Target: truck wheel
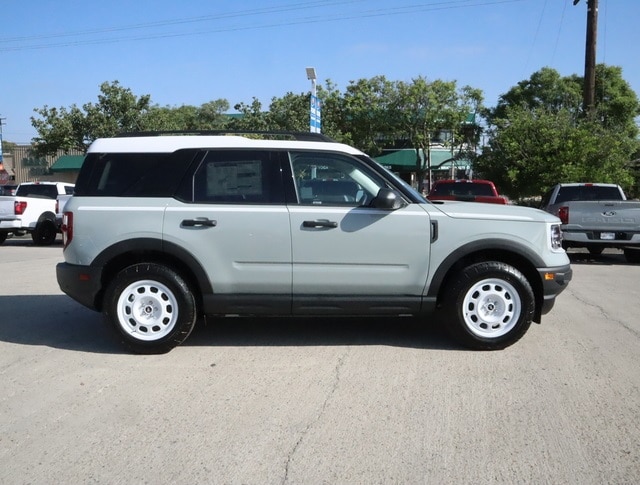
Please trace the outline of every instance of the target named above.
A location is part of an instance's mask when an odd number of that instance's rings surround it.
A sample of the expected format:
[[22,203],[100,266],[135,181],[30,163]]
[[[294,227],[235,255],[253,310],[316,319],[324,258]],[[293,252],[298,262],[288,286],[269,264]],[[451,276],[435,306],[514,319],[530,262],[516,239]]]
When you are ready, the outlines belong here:
[[452,337],[462,344],[470,348],[482,350],[496,350],[505,348],[519,340],[529,328],[534,316],[535,300],[531,285],[521,272],[507,264],[495,261],[472,264],[454,277],[444,297],[445,324]]
[[35,245],[40,246],[50,245],[54,243],[57,235],[57,230],[55,225],[52,221],[46,220],[37,224],[35,230],[31,233],[32,239]]
[[107,319],[115,328],[120,336],[123,344],[130,350],[137,353],[152,354],[166,353],[186,339],[193,329],[196,321],[196,304],[195,299],[186,282],[173,270],[163,265],[152,263],[140,263],[126,268],[117,274],[107,289],[104,304],[104,312]]
[[625,259],[628,263],[635,264],[640,264],[640,248],[624,248],[623,252],[624,252]]
[[4,243],[8,236],[8,233],[4,232],[0,232],[0,244]]

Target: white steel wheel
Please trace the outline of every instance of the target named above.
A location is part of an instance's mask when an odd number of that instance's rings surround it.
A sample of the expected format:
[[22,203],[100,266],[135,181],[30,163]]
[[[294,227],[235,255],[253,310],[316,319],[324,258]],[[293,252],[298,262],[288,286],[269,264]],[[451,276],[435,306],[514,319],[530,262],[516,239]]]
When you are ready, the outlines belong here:
[[117,302],[117,317],[122,329],[132,337],[142,341],[154,341],[162,338],[171,333],[177,321],[178,311],[178,303],[175,295],[166,285],[152,280],[141,280],[131,284],[122,291]]
[[164,353],[179,345],[189,336],[195,325],[197,314],[196,300],[194,294],[184,278],[172,268],[158,263],[139,263],[128,267],[116,274],[109,285],[104,298],[104,312],[107,319],[113,326],[120,336],[121,341],[125,347],[137,353],[151,354]]
[[519,294],[511,284],[502,279],[491,278],[479,281],[470,288],[464,296],[462,309],[464,321],[470,332],[480,337],[495,338],[509,333],[517,323],[522,310],[522,304]]
[[531,285],[523,273],[511,265],[498,261],[488,261],[472,264],[456,271],[446,283],[441,303],[442,315],[445,320],[446,327],[451,336],[466,347],[482,350],[498,350],[510,346],[522,337],[529,328],[535,314],[535,296]]

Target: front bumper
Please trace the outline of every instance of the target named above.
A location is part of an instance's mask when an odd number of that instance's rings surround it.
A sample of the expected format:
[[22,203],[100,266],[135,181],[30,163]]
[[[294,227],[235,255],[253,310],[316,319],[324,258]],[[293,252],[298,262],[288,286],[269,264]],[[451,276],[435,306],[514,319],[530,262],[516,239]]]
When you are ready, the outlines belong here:
[[56,265],[56,274],[58,283],[61,290],[76,301],[93,310],[100,311],[101,307],[102,279],[102,267],[97,267],[74,265],[64,262]]
[[554,305],[555,299],[561,292],[565,290],[572,277],[572,270],[570,265],[547,268],[537,268],[542,282],[543,292],[543,300],[540,309],[540,315],[548,314]]

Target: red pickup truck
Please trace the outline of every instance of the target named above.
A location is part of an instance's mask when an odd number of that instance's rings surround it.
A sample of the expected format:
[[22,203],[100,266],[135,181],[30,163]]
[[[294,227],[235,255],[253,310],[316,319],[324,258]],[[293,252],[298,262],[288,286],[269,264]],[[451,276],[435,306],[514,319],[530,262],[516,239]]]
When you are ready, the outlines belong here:
[[493,182],[479,179],[471,180],[462,179],[460,180],[440,180],[435,182],[431,190],[426,198],[433,201],[442,200],[450,200],[504,204],[508,204],[508,199],[499,194]]

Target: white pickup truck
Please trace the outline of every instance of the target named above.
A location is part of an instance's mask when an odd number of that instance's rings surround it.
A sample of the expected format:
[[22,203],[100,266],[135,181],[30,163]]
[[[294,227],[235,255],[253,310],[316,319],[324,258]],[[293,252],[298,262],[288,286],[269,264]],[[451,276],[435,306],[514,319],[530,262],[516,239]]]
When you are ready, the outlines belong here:
[[74,184],[59,182],[27,182],[19,185],[14,196],[0,196],[0,244],[4,242],[9,235],[21,235],[28,232],[36,245],[48,245],[53,244],[59,231],[64,206],[73,193]]
[[622,249],[628,263],[640,263],[640,202],[628,200],[620,186],[614,184],[596,183],[567,183],[556,185],[546,193],[542,200],[541,208],[562,219],[563,243],[564,248],[579,247],[586,248],[592,255],[599,255],[606,248]]

